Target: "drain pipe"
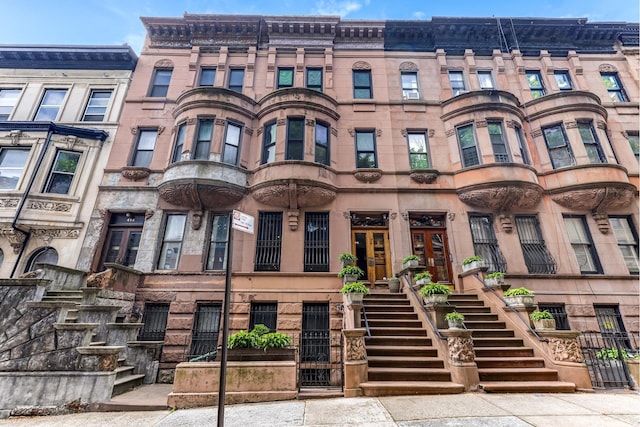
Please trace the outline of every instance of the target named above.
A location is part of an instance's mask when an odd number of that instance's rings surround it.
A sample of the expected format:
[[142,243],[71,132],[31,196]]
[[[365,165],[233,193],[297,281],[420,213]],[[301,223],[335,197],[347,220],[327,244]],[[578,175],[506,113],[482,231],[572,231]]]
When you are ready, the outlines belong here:
[[11,225],[12,229],[13,229],[26,234],[24,241],[21,243],[21,247],[9,277],[13,278],[31,236],[31,232],[22,230],[17,224],[18,220],[27,198],[35,181],[37,175],[40,170],[51,141],[51,138],[54,132],[52,123],[50,123],[48,133],[36,163],[35,167],[20,201],[16,210],[13,221]]

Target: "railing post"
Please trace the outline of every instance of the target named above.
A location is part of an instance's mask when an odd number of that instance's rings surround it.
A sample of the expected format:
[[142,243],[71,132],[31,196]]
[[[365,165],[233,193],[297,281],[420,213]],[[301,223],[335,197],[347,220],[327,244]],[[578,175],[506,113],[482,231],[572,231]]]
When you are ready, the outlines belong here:
[[439,332],[446,338],[449,352],[449,367],[452,377],[452,381],[464,385],[466,391],[477,391],[479,382],[479,375],[477,365],[475,361],[475,356],[473,342],[471,338],[472,331],[464,329],[446,329]]
[[356,329],[346,329],[342,331],[345,340],[344,375],[344,397],[355,397],[362,396],[363,392],[359,384],[368,381],[368,363],[364,339],[366,331],[363,327]]

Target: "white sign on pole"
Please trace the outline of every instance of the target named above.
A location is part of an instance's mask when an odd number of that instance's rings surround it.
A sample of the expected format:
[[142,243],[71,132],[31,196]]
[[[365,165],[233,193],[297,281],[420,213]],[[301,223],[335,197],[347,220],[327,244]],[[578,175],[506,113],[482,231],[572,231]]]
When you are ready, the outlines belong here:
[[234,209],[233,213],[232,228],[240,231],[253,234],[254,232],[254,217],[243,213]]

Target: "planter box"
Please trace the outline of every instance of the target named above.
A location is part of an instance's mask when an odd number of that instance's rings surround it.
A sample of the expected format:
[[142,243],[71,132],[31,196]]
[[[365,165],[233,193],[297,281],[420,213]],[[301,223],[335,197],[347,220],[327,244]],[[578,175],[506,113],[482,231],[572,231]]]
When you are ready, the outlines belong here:
[[[295,361],[295,347],[289,347],[287,348],[270,348],[266,350],[254,348],[240,348],[228,349],[227,354],[227,361]],[[221,350],[219,349],[216,356],[216,361],[220,361],[221,357]]]
[[504,296],[504,299],[507,305],[515,307],[528,306],[534,306],[534,295],[521,295],[519,296],[509,296],[511,297]]
[[365,294],[361,293],[347,293],[346,295],[347,299],[350,304],[361,304],[363,303],[363,299]]
[[555,319],[542,319],[538,320],[532,320],[533,325],[535,330],[540,331],[546,331],[555,330],[556,328],[556,324]]
[[494,278],[496,277],[492,278],[489,278],[485,280],[485,284],[489,287],[494,288],[500,288],[504,283],[504,277],[500,278]]
[[411,260],[403,264],[403,268],[413,268],[418,267],[418,260]]
[[359,275],[357,274],[345,274],[343,277],[343,284],[358,282]]
[[450,329],[464,329],[463,325],[464,321],[460,320],[447,320],[449,328]]
[[476,269],[483,267],[483,262],[479,261],[474,261],[474,262],[467,264],[463,264],[462,266],[464,272]]
[[422,286],[430,284],[433,281],[430,279],[420,279],[416,281],[417,286],[418,285],[420,285]]
[[425,305],[429,306],[430,305],[444,304],[447,302],[448,296],[449,295],[443,294],[434,294],[436,295],[423,296],[423,300]]

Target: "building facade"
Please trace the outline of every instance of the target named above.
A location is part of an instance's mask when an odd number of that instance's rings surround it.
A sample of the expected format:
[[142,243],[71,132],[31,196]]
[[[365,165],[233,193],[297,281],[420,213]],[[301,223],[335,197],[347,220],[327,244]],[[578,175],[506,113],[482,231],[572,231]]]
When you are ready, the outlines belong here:
[[129,46],[22,46],[2,45],[0,52],[0,277],[13,278],[35,269],[37,263],[49,263],[71,268],[76,266],[96,199],[97,191],[120,117],[121,109],[137,58]]
[[[142,18],[148,34],[125,103],[77,269],[99,272],[111,263],[123,264],[143,274],[135,296],[144,309],[143,337],[164,339],[160,379],[169,381],[176,363],[213,352],[218,338],[227,264],[232,259],[231,331],[246,329],[260,323],[294,336],[297,345],[305,334],[339,332],[342,324],[338,254],[353,252],[370,285],[384,287],[388,278],[400,271],[403,257],[415,253],[437,281],[455,286],[463,259],[474,254],[483,257],[490,271],[504,271],[509,284],[534,289],[539,304],[566,320],[566,329],[601,330],[604,316],[616,320],[612,328],[638,333],[638,24],[588,23],[583,19],[434,18],[430,21],[352,21],[331,17],[186,15],[180,18]],[[255,217],[255,233],[230,232],[230,215],[235,209]]]

